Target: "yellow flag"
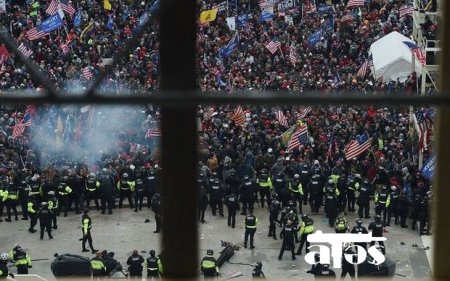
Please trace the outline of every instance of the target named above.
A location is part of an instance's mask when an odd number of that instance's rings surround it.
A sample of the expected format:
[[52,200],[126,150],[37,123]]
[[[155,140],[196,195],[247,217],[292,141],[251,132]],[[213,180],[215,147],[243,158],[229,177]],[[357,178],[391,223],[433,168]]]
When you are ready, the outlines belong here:
[[201,11],[200,18],[200,23],[202,24],[213,21],[215,20],[217,15],[218,10],[219,9],[215,8],[210,10],[206,10],[202,12]]
[[112,10],[112,6],[109,0],[105,0],[103,1],[104,5],[104,9],[107,10]]
[[94,27],[94,23],[92,21],[81,33],[80,38],[80,42],[84,43],[83,40],[86,34],[91,32],[92,31]]

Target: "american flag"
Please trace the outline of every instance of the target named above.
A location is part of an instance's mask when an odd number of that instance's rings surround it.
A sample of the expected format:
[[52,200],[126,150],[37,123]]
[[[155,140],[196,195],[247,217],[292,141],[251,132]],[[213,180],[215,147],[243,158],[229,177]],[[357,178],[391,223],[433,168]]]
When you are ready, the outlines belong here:
[[50,15],[54,15],[57,11],[60,6],[59,0],[52,0],[48,7],[47,6],[46,13]]
[[230,119],[234,121],[237,126],[241,126],[245,124],[245,120],[246,121],[244,112],[241,106],[238,106],[235,110],[233,114],[230,118]]
[[26,35],[27,37],[30,41],[38,39],[43,37],[47,35],[48,33],[42,31],[37,29],[37,27],[33,27],[35,28],[29,30]]
[[280,48],[281,44],[280,42],[274,42],[273,40],[271,41],[265,46],[269,51],[272,54],[276,53],[279,48]]
[[31,49],[24,45],[26,44],[22,43],[21,43],[19,47],[18,46],[18,50],[27,58],[30,57],[33,53]]
[[400,18],[410,15],[411,17],[414,11],[414,7],[410,6],[406,6],[406,5],[402,7],[401,7],[399,11],[400,13]]
[[7,50],[5,47],[6,46],[1,46],[0,49],[0,63],[2,63],[7,60],[10,56],[9,52]]
[[349,0],[348,4],[347,2],[347,7],[363,6],[364,6],[364,0]]
[[61,9],[66,12],[70,15],[71,18],[76,12],[75,8],[71,5],[69,4],[67,0],[60,0],[61,5]]
[[302,119],[306,117],[308,113],[312,111],[312,108],[313,107],[309,106],[308,107],[300,109],[300,111],[296,113],[296,116],[297,120]]
[[366,133],[364,133],[356,138],[356,140],[354,140],[350,141],[350,142],[345,149],[345,156],[347,160],[353,159],[354,158],[358,156],[367,150],[371,147],[371,139],[369,139]]
[[15,139],[19,137],[22,136],[25,130],[26,126],[23,122],[19,122],[19,123],[14,126],[13,125],[12,138]]
[[371,67],[373,67],[373,60],[369,59],[370,60],[366,60],[358,71],[357,74],[357,76],[364,77],[366,76]]
[[294,149],[298,148],[301,142],[306,142],[307,140],[308,129],[306,124],[302,124],[304,125],[300,125],[297,129],[292,135],[290,140],[289,141],[287,150],[289,151],[293,151]]
[[423,151],[427,149],[431,141],[431,137],[433,128],[433,120],[428,116],[423,108],[415,113],[419,130],[419,150],[423,152]]
[[284,114],[282,110],[278,110],[276,113],[276,117],[281,126],[287,127],[288,125],[287,119]]
[[67,54],[69,51],[70,50],[69,43],[63,43],[60,45],[61,51],[62,49],[63,54]]
[[424,51],[422,49],[412,42],[407,41],[403,41],[403,42],[411,51],[423,66],[426,62],[426,55]]
[[295,48],[293,44],[291,44],[290,49],[289,58],[292,64],[295,66],[295,65],[298,61],[298,56]]
[[89,80],[93,78],[93,75],[91,70],[89,66],[87,66],[82,69],[82,73],[83,77],[87,80]]
[[148,138],[155,137],[161,137],[162,133],[161,134],[161,129],[159,128],[150,128],[152,129],[148,129],[148,130],[145,137],[148,139]]

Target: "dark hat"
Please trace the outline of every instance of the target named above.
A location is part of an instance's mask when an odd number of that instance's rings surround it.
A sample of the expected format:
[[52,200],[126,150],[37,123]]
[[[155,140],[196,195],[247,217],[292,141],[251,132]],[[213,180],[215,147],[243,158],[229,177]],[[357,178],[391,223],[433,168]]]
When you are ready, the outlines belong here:
[[83,212],[85,214],[89,213],[89,209],[84,209]]

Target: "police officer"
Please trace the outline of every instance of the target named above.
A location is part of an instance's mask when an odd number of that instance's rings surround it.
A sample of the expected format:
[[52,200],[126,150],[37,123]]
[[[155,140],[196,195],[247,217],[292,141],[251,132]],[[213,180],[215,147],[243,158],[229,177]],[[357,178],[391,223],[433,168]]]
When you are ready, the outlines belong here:
[[150,250],[150,257],[147,258],[145,262],[145,265],[147,269],[147,278],[159,278],[161,273],[162,273],[162,266],[161,261],[156,255],[154,250]]
[[53,224],[52,228],[55,229],[57,229],[57,211],[59,206],[58,199],[55,195],[55,192],[53,191],[49,191],[48,194],[48,208],[51,212],[52,219]]
[[87,178],[85,182],[85,193],[84,195],[87,209],[90,209],[90,203],[93,199],[97,210],[100,210],[100,208],[98,200],[98,192],[99,184],[95,179],[95,175],[94,173],[90,173]]
[[75,207],[75,213],[77,214],[81,214],[80,208],[83,204],[83,192],[84,187],[82,184],[82,176],[78,175],[74,170],[70,172],[68,181],[68,185],[72,188],[72,192],[69,197],[70,201],[69,206],[71,206],[73,200]]
[[314,222],[307,214],[302,214],[302,219],[301,226],[299,231],[300,235],[300,244],[298,249],[296,253],[297,255],[301,255],[302,253],[303,246],[306,242],[306,253],[310,252],[309,251],[310,242],[307,241],[307,239],[308,235],[313,233],[315,231]]
[[109,214],[112,214],[112,208],[114,205],[114,184],[113,179],[110,174],[109,170],[105,168],[103,168],[98,180],[96,184],[99,188],[99,192],[101,195],[101,200],[102,214],[105,214],[106,206],[107,204],[108,208]]
[[312,175],[312,176],[308,184],[308,188],[310,195],[309,202],[311,210],[311,213],[318,213],[321,205],[322,205],[322,190],[321,186],[322,186],[321,178],[320,174],[317,172]]
[[30,197],[28,202],[27,205],[27,209],[28,215],[30,218],[30,226],[28,230],[30,233],[34,233],[37,231],[33,228],[36,226],[37,222],[37,209],[34,201],[32,197]]
[[281,205],[277,198],[277,195],[275,194],[273,199],[269,207],[269,230],[268,237],[273,237],[274,240],[277,240],[276,229],[276,223],[280,223],[278,221],[279,212],[280,214]]
[[401,193],[398,204],[398,213],[400,217],[400,224],[401,228],[407,228],[406,221],[408,214],[408,209],[409,203],[408,201],[406,192],[401,192]]
[[6,276],[7,278],[9,274],[9,270],[7,265],[9,260],[8,255],[7,253],[2,253],[0,256],[0,279],[6,279]]
[[159,193],[155,193],[152,198],[151,201],[151,207],[155,217],[156,229],[153,233],[159,233],[161,228],[161,200],[160,195]]
[[362,183],[357,189],[359,193],[358,200],[357,198],[358,211],[358,215],[360,219],[362,219],[364,213],[365,218],[370,218],[369,214],[370,204],[370,198],[372,191],[371,185],[367,179],[364,179]]
[[341,280],[345,279],[346,275],[349,274],[351,279],[354,280],[355,274],[355,267],[353,263],[348,262],[346,258],[345,259],[345,255],[351,255],[352,257],[352,262],[355,257],[356,259],[355,253],[353,252],[351,247],[347,247],[343,252],[342,261],[342,265]]
[[335,221],[338,214],[338,203],[337,196],[339,195],[339,191],[335,188],[334,183],[332,179],[330,179],[327,186],[324,188],[325,198],[325,212],[329,222],[329,226],[333,228]]
[[204,186],[203,185],[199,188],[197,201],[198,207],[199,220],[201,223],[205,223],[205,212],[207,208],[208,204],[209,201],[207,192]]
[[16,206],[17,206],[18,202],[18,190],[16,186],[11,179],[8,184],[6,189],[4,190],[3,195],[2,201],[3,201],[7,208],[7,214],[8,218],[6,220],[7,222],[11,222],[11,210],[13,210],[16,222],[18,219],[18,214]]
[[135,208],[134,212],[138,212],[138,208],[140,210],[142,210],[143,203],[145,192],[145,188],[143,179],[141,178],[141,174],[142,173],[138,172],[137,175],[135,188],[134,193],[135,204]]
[[335,227],[335,232],[338,233],[345,233],[347,232],[349,227],[348,226],[347,221],[344,215],[344,213],[340,213],[340,214],[336,220]]
[[294,178],[289,184],[289,189],[292,195],[292,197],[294,204],[299,206],[299,212],[302,213],[303,197],[304,193],[302,184],[300,180],[300,175],[295,173]]
[[393,215],[394,219],[395,225],[398,225],[398,208],[399,196],[399,192],[396,186],[392,185],[394,186],[391,186],[390,198],[390,202],[388,211],[387,226],[390,226],[391,218]]
[[245,228],[245,234],[244,243],[244,247],[247,248],[248,240],[249,236],[250,238],[250,249],[254,249],[254,235],[256,231],[256,227],[258,223],[258,219],[253,215],[253,211],[250,211],[249,215],[246,216],[244,220]]
[[279,172],[273,182],[274,191],[279,194],[281,191],[282,190],[286,189],[286,179],[285,181],[283,173]]
[[59,184],[57,189],[58,193],[59,205],[58,214],[60,213],[62,206],[64,209],[64,217],[67,217],[67,213],[69,209],[69,197],[72,192],[72,191],[71,187],[67,184],[68,178],[66,175],[62,177],[60,184]]
[[383,224],[386,225],[386,218],[388,209],[390,205],[390,202],[391,198],[386,185],[382,185],[381,191],[375,193],[375,195],[376,213],[381,216],[382,213],[383,219]]
[[431,223],[430,225],[429,216],[429,198],[426,194],[422,199],[420,203],[419,210],[419,225],[420,235],[430,235]]
[[271,201],[271,192],[273,188],[271,179],[267,170],[268,169],[262,169],[257,178],[257,182],[256,182],[259,188],[260,193],[260,197],[261,207],[264,207],[265,198],[267,198],[267,204],[269,205]]
[[29,195],[29,193],[31,189],[30,187],[25,180],[22,180],[18,188],[18,192],[19,202],[21,206],[22,214],[22,220],[28,220],[28,215],[27,206]]
[[12,256],[12,260],[14,261],[15,265],[17,268],[17,273],[20,274],[28,274],[28,269],[33,267],[32,266],[31,259],[26,253],[20,246],[16,246],[18,247],[15,247],[15,251]]
[[102,255],[99,251],[93,253],[97,254],[92,258],[90,262],[92,271],[92,275],[95,277],[101,277],[106,275],[106,267],[103,260]]
[[119,204],[119,208],[122,208],[123,199],[126,198],[128,199],[128,202],[131,209],[132,209],[134,205],[133,203],[132,194],[134,191],[135,186],[135,182],[128,178],[129,177],[128,173],[123,173],[121,180],[117,183],[117,189],[119,190],[120,194]]
[[265,276],[262,270],[262,266],[263,266],[261,262],[256,262],[256,264],[252,272],[252,277],[255,278],[261,278],[265,279]]
[[215,216],[216,214],[217,208],[218,208],[220,216],[224,217],[223,210],[223,206],[222,201],[224,190],[223,192],[223,187],[220,182],[218,178],[216,178],[213,183],[210,187],[209,194],[210,192],[210,204],[212,212],[212,215]]
[[412,230],[416,230],[417,221],[419,220],[420,206],[422,201],[422,197],[418,192],[415,196],[413,204],[412,215],[411,213],[412,221]]
[[235,228],[235,221],[237,212],[240,208],[239,209],[239,204],[237,196],[234,194],[232,193],[225,199],[225,203],[227,207],[228,211],[228,226],[230,226],[233,228]]
[[200,267],[202,273],[205,278],[211,278],[219,276],[219,268],[218,268],[216,259],[213,256],[214,253],[213,250],[207,250],[207,255],[201,260]]
[[347,193],[348,211],[351,212],[355,212],[355,201],[356,203],[355,191],[359,189],[361,182],[361,178],[360,174],[356,174],[352,179],[349,177],[350,178],[349,183],[347,187]]
[[38,215],[40,226],[40,239],[43,240],[44,235],[44,231],[46,231],[48,235],[49,239],[53,239],[53,237],[51,233],[51,228],[52,218],[53,216],[50,210],[47,202],[43,202],[42,201],[40,210],[38,211]]
[[34,199],[35,203],[39,205],[40,204],[42,200],[41,193],[41,186],[36,176],[34,176],[31,178],[30,187],[29,196],[33,201]]
[[158,179],[156,175],[154,170],[150,170],[152,171],[149,171],[145,178],[144,183],[146,190],[146,192],[148,207],[151,208],[151,199],[156,192],[159,192],[158,185]]
[[[361,219],[357,219],[356,222],[356,226],[353,227],[351,231],[351,233],[356,234],[368,234],[368,229],[361,224],[363,223]],[[355,243],[355,245],[358,245],[366,249],[366,243]]]
[[127,261],[127,265],[129,265],[128,269],[130,278],[131,277],[142,277],[143,266],[141,265],[144,263],[144,259],[140,254],[139,256],[138,250],[134,250],[132,254],[128,259]]
[[304,193],[303,195],[304,205],[307,205],[309,197],[308,196],[310,191],[308,185],[309,180],[310,182],[310,175],[309,168],[308,164],[304,163],[302,166],[302,168],[299,175],[300,177],[300,182],[302,185],[302,190]]
[[336,184],[335,184],[338,191],[339,191],[338,198],[339,212],[344,212],[346,215],[345,210],[347,203],[347,187],[348,183],[346,174],[345,173],[341,173],[341,174],[338,178],[337,176]]
[[242,203],[242,211],[241,215],[247,215],[247,210],[253,210],[254,208],[254,204],[257,197],[255,194],[257,193],[257,189],[255,186],[255,182],[250,179],[248,175],[244,176],[244,181],[241,185],[240,192],[240,199]]
[[280,233],[280,238],[283,239],[282,245],[280,251],[278,258],[278,260],[281,260],[286,249],[287,247],[291,251],[292,259],[292,260],[296,260],[294,249],[295,251],[295,245],[294,241],[297,234],[296,235],[297,230],[295,226],[293,226],[293,222],[289,219],[286,224]]
[[83,252],[87,252],[90,250],[87,250],[85,246],[86,242],[88,242],[91,250],[93,254],[97,252],[98,251],[94,249],[93,244],[92,236],[91,235],[92,221],[88,214],[90,210],[86,209],[83,212],[82,219],[81,217],[82,225],[82,232],[83,236],[82,241],[82,250]]
[[[375,237],[383,237],[384,224],[382,223],[380,214],[375,216],[375,221],[371,222],[369,225],[368,230],[371,231],[372,231],[372,236]],[[384,256],[385,253],[385,249],[384,242],[382,241],[378,241],[378,243],[381,247],[381,249]],[[370,243],[370,247],[371,246],[375,245],[375,241],[373,241]]]

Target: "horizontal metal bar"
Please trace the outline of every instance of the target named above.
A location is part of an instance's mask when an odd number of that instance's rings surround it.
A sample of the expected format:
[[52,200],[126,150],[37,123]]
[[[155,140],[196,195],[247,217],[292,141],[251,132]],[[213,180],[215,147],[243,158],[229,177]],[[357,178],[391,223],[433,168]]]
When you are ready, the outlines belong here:
[[119,95],[105,95],[105,94],[93,96],[67,95],[51,98],[44,96],[37,95],[5,94],[0,97],[0,103],[48,103],[59,104],[63,103],[78,104],[138,104],[147,103],[181,107],[199,104],[278,104],[282,105],[295,104],[364,104],[389,105],[450,105],[450,96],[446,95],[422,96],[379,95],[375,96],[357,94],[345,93],[346,95],[324,96],[314,92],[300,93],[265,92],[251,93],[237,93],[233,95],[229,95],[225,93],[218,93],[170,92],[170,94],[166,91],[157,94],[139,93]]

